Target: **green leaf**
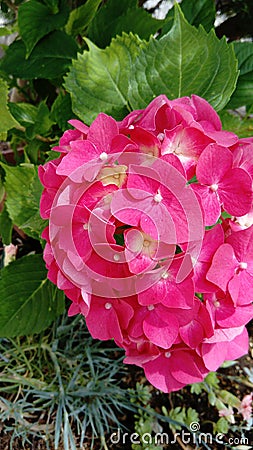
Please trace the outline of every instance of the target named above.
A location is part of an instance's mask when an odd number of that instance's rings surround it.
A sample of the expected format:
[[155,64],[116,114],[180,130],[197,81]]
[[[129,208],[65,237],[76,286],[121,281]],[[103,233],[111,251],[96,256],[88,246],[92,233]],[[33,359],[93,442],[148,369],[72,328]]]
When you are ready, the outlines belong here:
[[202,25],[208,33],[214,25],[216,15],[215,4],[213,0],[195,0],[194,2],[187,0],[183,0],[180,5],[183,13],[188,22],[196,27]]
[[[199,24],[203,26],[208,33],[214,25],[216,14],[214,0],[196,0],[193,2],[190,0],[181,0],[180,7],[187,21],[192,25],[199,28]],[[173,25],[173,19],[174,15],[175,7],[172,7],[169,11],[166,17],[166,24],[164,25],[160,34],[160,37],[167,33]]]
[[[30,225],[39,209],[39,205],[42,189],[42,188],[37,175],[37,168],[31,164],[23,164],[19,166],[10,166],[0,163],[5,172],[5,178],[4,185],[7,194],[6,203],[6,207],[9,215],[13,223],[14,223],[22,229],[29,220]],[[38,228],[34,224],[32,237],[35,237],[34,232],[36,230],[36,237],[39,238],[43,227],[42,222]],[[26,233],[30,235],[29,228],[26,228]]]
[[190,407],[186,410],[185,424],[188,426],[190,426],[191,423],[199,422],[199,416],[198,412],[194,409]]
[[12,237],[12,230],[13,226],[7,210],[6,205],[5,205],[0,215],[0,234],[2,241],[3,244],[7,245],[11,243]]
[[215,372],[209,372],[209,373],[205,378],[204,383],[207,383],[209,387],[210,386],[216,389],[219,389],[219,380]]
[[37,114],[37,107],[31,104],[27,103],[18,103],[10,102],[8,105],[11,113],[13,116],[21,125],[25,127],[35,122]]
[[137,0],[109,0],[98,12],[91,23],[88,30],[88,37],[97,45],[103,48],[110,44],[112,38],[123,33],[122,32],[137,34],[141,39],[148,39],[150,35],[155,33],[160,29],[161,29],[165,22],[164,20],[158,20],[154,18],[146,11],[144,9],[137,6],[138,2]]
[[34,123],[29,126],[27,126],[26,130],[26,134],[28,138],[29,139],[33,139],[36,135],[37,134],[44,136],[48,134],[51,129],[51,128],[54,123],[54,121],[52,121],[50,117],[50,113],[45,101],[44,101],[39,104],[39,105],[37,109],[37,112]]
[[8,130],[14,127],[19,127],[19,124],[11,114],[8,108],[7,102],[8,100],[8,86],[6,82],[1,79],[0,80],[0,100],[1,98],[0,107],[0,118],[1,116],[0,125],[0,130],[2,141],[4,137],[6,138]]
[[192,394],[196,394],[198,395],[202,392],[203,388],[204,390],[203,383],[199,382],[201,383],[195,383],[191,385],[190,391]]
[[231,131],[237,134],[240,138],[247,137],[251,137],[253,134],[253,118],[247,117],[242,117],[237,113],[232,113],[228,111],[224,110],[219,113],[222,123],[223,129],[229,131]]
[[233,44],[235,52],[238,62],[240,72],[236,88],[227,107],[232,108],[237,108],[244,105],[248,106],[253,104],[253,42],[235,42]]
[[0,26],[0,36],[7,36],[13,34],[15,32],[15,28],[10,26]]
[[59,12],[57,7],[54,14],[53,9],[37,0],[29,0],[18,7],[18,22],[20,33],[26,47],[26,57],[28,57],[37,43],[46,35],[52,31],[62,28],[67,22],[69,14],[69,10],[64,0],[60,1]]
[[219,398],[225,403],[229,406],[235,407],[236,408],[240,407],[241,402],[236,396],[229,392],[225,390],[220,390],[218,394]]
[[66,32],[75,36],[78,34],[83,34],[85,30],[88,26],[91,21],[95,16],[98,8],[102,1],[103,0],[87,0],[85,4],[80,6],[77,8],[72,10],[69,16],[69,18],[65,28]]
[[75,118],[75,116],[72,110],[72,106],[71,99],[70,95],[68,93],[64,94],[63,92],[60,92],[52,106],[51,110],[51,114],[50,116],[53,121],[56,122],[61,130],[64,131],[68,128],[70,128],[70,125],[68,124],[68,120]]
[[84,121],[89,124],[93,121],[99,112],[104,112],[112,115],[116,118],[122,118],[129,112],[128,105],[128,91],[131,72],[133,68],[135,58],[146,43],[142,41],[136,36],[123,34],[123,36],[112,40],[111,45],[102,51],[87,39],[87,41],[90,50],[78,55],[78,59],[74,61],[70,70],[65,79],[65,85],[66,89],[71,95],[73,111],[78,116]]
[[44,329],[60,314],[64,311],[64,294],[47,279],[47,271],[41,255],[28,255],[11,263],[6,267],[1,270],[0,289],[0,337],[11,337],[41,332]]
[[71,63],[71,59],[76,57],[77,49],[77,45],[72,37],[61,31],[54,31],[40,41],[36,46],[30,56],[26,60],[26,50],[24,42],[20,40],[13,42],[8,48],[0,64],[0,69],[8,74],[18,78],[24,79],[45,78],[52,79],[65,74]]
[[229,424],[225,417],[221,417],[217,422],[218,423],[213,423],[214,433],[218,433],[227,434],[229,430]]
[[137,57],[131,73],[129,96],[130,103],[133,109],[140,109],[145,107],[153,98],[162,93],[171,99],[196,94],[205,98],[217,110],[222,109],[228,101],[235,87],[238,74],[237,69],[237,61],[232,47],[227,44],[225,39],[219,40],[212,30],[208,35],[202,27],[198,29],[188,24],[184,18],[179,6],[176,4],[174,23],[172,29],[158,41],[151,37],[147,47],[143,49]]

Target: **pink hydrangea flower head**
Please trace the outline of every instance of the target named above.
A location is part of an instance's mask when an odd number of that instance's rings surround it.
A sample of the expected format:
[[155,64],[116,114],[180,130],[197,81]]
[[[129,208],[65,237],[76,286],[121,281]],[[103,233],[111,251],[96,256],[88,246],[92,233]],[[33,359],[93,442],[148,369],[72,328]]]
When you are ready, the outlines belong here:
[[[253,243],[251,216],[252,210],[252,139],[239,139],[234,133],[223,131],[219,116],[207,101],[195,95],[172,100],[161,94],[142,110],[133,111],[120,122],[101,112],[89,127],[76,118],[69,122],[73,128],[64,133],[54,150],[60,152],[59,156],[39,167],[39,177],[44,189],[41,197],[40,208],[42,218],[48,220],[41,237],[46,241],[44,256],[49,278],[71,301],[68,315],[83,314],[92,337],[102,340],[114,340],[125,352],[125,362],[142,367],[148,380],[156,387],[166,392],[178,390],[187,384],[202,381],[210,370],[215,370],[226,360],[238,358],[248,351],[248,335],[245,326],[253,316]],[[242,409],[245,418],[249,411],[249,402],[245,400]]]

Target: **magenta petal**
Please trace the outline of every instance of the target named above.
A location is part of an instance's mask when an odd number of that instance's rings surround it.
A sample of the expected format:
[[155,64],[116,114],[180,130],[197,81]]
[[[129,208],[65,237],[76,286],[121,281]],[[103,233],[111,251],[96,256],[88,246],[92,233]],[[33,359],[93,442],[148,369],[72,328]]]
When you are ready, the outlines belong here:
[[204,186],[197,184],[192,184],[191,186],[194,191],[195,192],[199,195],[204,212],[205,226],[210,226],[216,223],[220,216],[221,212],[221,208],[219,200],[217,196],[217,193],[212,191],[208,186]]
[[173,358],[171,372],[172,376],[177,380],[185,384],[189,384],[202,381],[203,379],[203,375],[199,369],[198,364],[204,365],[203,364],[200,358],[194,353],[187,352],[182,350],[177,353],[175,351],[175,357],[173,352],[171,358]]
[[215,254],[213,258],[211,266],[207,274],[207,279],[221,288],[225,292],[227,288],[227,285],[230,279],[234,276],[235,270],[237,268],[238,264],[235,258],[233,249],[231,245],[227,244],[222,244],[218,249]]
[[216,144],[209,144],[206,148],[202,153],[199,158],[196,171],[197,178],[200,183],[204,184],[209,186],[213,184],[218,184],[219,182],[224,176],[228,170],[232,168],[233,156],[231,151],[224,147],[220,146]]
[[194,94],[191,97],[192,101],[197,113],[197,120],[200,121],[206,121],[210,122],[215,130],[220,131],[222,126],[221,121],[219,116],[211,105],[204,99]]
[[205,366],[210,371],[216,371],[225,360],[227,355],[227,348],[230,343],[228,342],[220,342],[211,344],[206,343],[202,343],[202,354]]
[[97,149],[91,143],[87,141],[74,141],[72,144],[72,150],[65,156],[62,158],[61,162],[57,168],[56,173],[60,175],[68,176],[78,168],[87,162],[99,156]]
[[243,216],[249,212],[252,204],[252,181],[250,176],[244,170],[239,168],[235,168],[226,173],[226,175],[222,181],[219,185],[219,194],[220,198],[224,205],[225,210],[230,214],[236,216]]
[[100,113],[90,126],[88,134],[87,139],[94,143],[98,148],[100,153],[104,152],[108,153],[110,152],[111,142],[114,137],[119,134],[117,122],[111,117],[103,113]]
[[165,349],[170,348],[177,338],[179,326],[176,317],[172,314],[171,314],[166,311],[166,316],[164,321],[160,316],[156,314],[154,310],[152,310],[145,319],[143,323],[143,330],[148,339],[154,344]]
[[202,340],[204,336],[204,332],[203,328],[201,324],[195,320],[192,320],[191,322],[186,325],[182,327],[180,327],[180,335],[184,342],[190,347],[194,349],[195,348],[199,345]]
[[226,360],[234,360],[239,358],[247,354],[248,353],[249,345],[249,338],[248,333],[246,328],[244,326],[244,328],[241,334],[235,337],[232,342],[230,342],[228,347],[227,348]]
[[246,270],[242,270],[235,274],[233,278],[229,281],[228,285],[228,289],[231,296],[235,304],[242,305],[248,305],[252,302],[253,294],[253,276],[249,274]]
[[237,260],[243,262],[249,262],[249,266],[251,261],[253,261],[253,226],[252,226],[248,228],[231,234],[227,239],[227,243],[229,243],[233,247]]
[[163,354],[153,360],[143,364],[143,368],[145,372],[146,377],[150,383],[152,383],[156,388],[161,390],[164,392],[170,392],[178,390],[182,388],[185,384],[178,381],[171,375],[171,370],[170,358],[166,358]]

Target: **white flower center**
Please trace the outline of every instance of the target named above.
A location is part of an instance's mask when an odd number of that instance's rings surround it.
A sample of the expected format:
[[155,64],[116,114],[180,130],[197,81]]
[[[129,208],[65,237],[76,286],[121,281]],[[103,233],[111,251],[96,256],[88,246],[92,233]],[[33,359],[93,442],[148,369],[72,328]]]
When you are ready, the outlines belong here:
[[163,141],[165,136],[165,134],[163,133],[159,133],[157,136],[157,138],[161,141]]
[[88,230],[88,223],[84,223],[86,224],[83,224],[83,228],[84,230]]
[[166,272],[162,274],[162,278],[165,279],[167,279],[169,276],[168,272]]
[[149,305],[148,305],[147,309],[150,311],[154,310],[154,308],[155,308],[153,304]]
[[112,304],[108,302],[108,303],[105,304],[105,309],[109,310],[110,309],[112,308]]
[[99,157],[101,161],[106,161],[108,158],[108,154],[106,152],[102,152]]
[[210,189],[214,192],[216,192],[217,191],[219,187],[218,184],[212,184],[210,187]]
[[155,193],[154,200],[155,202],[160,203],[161,202],[163,198],[159,192],[156,194]]
[[170,358],[171,357],[171,353],[169,352],[165,352],[165,356],[166,358]]
[[116,254],[115,253],[113,257],[114,261],[119,261],[120,259],[120,255]]
[[245,270],[243,269],[247,269],[247,263],[245,262],[240,262],[239,264],[239,268]]

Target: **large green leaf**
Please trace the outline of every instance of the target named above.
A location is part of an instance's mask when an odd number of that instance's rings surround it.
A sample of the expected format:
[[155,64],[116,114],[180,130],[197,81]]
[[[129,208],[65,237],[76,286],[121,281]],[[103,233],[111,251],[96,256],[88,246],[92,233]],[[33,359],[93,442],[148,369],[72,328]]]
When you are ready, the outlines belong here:
[[44,329],[60,314],[64,311],[64,294],[47,279],[47,271],[41,255],[28,255],[11,263],[6,267],[1,270],[0,287],[0,337],[11,337],[41,332]]
[[102,1],[103,0],[87,0],[85,4],[80,6],[77,8],[72,10],[65,28],[67,33],[72,34],[74,37],[78,34],[82,34],[88,26],[91,21],[95,16],[98,8]]
[[59,6],[54,13],[53,9],[37,0],[28,0],[19,7],[18,12],[18,22],[20,33],[26,47],[26,56],[28,57],[37,43],[46,35],[52,31],[63,27],[67,22],[69,14],[69,10],[65,0],[59,0]]
[[137,0],[109,0],[98,12],[91,23],[88,30],[88,37],[97,45],[103,48],[110,44],[112,38],[125,32],[127,33],[131,32],[138,35],[141,39],[147,39],[164,25],[165,21],[163,20],[158,20],[154,18],[146,11],[144,9],[137,6],[138,2]]
[[0,163],[5,172],[5,177],[4,186],[6,190],[7,197],[6,198],[6,207],[9,215],[13,223],[20,227],[21,229],[25,229],[26,233],[34,237],[39,238],[42,231],[45,226],[45,222],[43,221],[38,222],[37,216],[42,188],[37,175],[37,168],[31,164],[23,164],[19,166],[10,166]]
[[27,60],[26,57],[26,48],[24,42],[21,40],[16,41],[11,44],[7,50],[5,55],[0,64],[0,69],[10,75],[23,79],[46,78],[51,79],[65,74],[68,68],[71,63],[71,59],[76,57],[77,49],[77,45],[72,37],[63,32],[58,30],[51,33],[40,41],[36,46]]
[[7,105],[8,97],[8,86],[6,82],[1,79],[0,80],[0,116],[1,117],[0,124],[0,131],[1,139],[4,140],[6,139],[7,133],[8,130],[14,127],[19,127],[19,124],[14,118],[11,114],[9,110]]
[[208,101],[218,110],[222,109],[227,103],[235,87],[238,74],[237,69],[237,61],[232,47],[227,44],[225,39],[219,40],[212,30],[208,35],[202,27],[197,29],[187,23],[178,5],[175,8],[175,15],[173,27],[168,34],[162,37],[159,41],[151,38],[147,47],[142,50],[138,56],[132,69],[130,81],[129,100],[133,109],[144,108],[154,97],[160,94],[166,94],[170,99],[195,94],[203,97]]
[[232,45],[234,45],[235,54],[238,59],[239,68],[240,72],[237,84],[236,89],[233,94],[229,103],[228,107],[235,108],[246,105],[253,105],[253,42],[236,42]]
[[143,46],[145,46],[145,42],[140,40],[137,36],[123,34],[123,36],[112,40],[111,45],[102,51],[91,42],[87,40],[89,51],[84,51],[84,53],[78,55],[78,59],[74,62],[65,80],[65,87],[71,96],[73,109],[74,113],[87,123],[90,124],[100,111],[111,114],[117,118],[122,118],[128,111],[128,95],[129,82],[135,59]]

